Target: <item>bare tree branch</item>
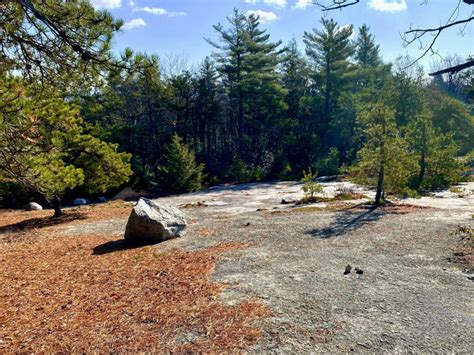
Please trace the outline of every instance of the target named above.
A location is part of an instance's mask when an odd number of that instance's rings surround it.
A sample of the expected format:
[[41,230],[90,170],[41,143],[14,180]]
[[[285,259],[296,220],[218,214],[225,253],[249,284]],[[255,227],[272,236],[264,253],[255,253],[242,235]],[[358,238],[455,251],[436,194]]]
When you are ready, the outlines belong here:
[[462,70],[469,68],[474,66],[474,60],[470,60],[465,63],[458,65],[453,66],[442,70],[431,73],[428,74],[431,76],[435,76],[447,73],[455,73]]
[[412,29],[408,31],[405,32],[406,34],[415,33],[415,34],[420,33],[422,35],[429,32],[440,32],[447,28],[461,24],[467,23],[473,20],[474,20],[474,16],[469,17],[469,18],[453,22],[448,24],[433,28],[423,29]]
[[325,5],[321,3],[318,1],[314,2],[314,4],[322,8],[322,10],[327,12],[328,11],[340,9],[358,4],[361,0],[332,0],[332,4],[330,5]]

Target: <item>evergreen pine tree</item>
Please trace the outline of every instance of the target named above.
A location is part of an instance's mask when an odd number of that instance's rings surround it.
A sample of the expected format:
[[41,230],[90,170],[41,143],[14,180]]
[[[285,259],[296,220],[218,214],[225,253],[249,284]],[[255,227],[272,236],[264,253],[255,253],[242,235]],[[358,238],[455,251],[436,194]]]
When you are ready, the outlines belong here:
[[29,189],[39,193],[54,206],[56,216],[61,215],[60,199],[65,192],[78,186],[84,186],[89,193],[102,193],[111,188],[117,187],[126,182],[132,173],[129,164],[130,154],[118,153],[115,146],[101,141],[89,135],[84,134],[83,123],[76,106],[59,97],[53,88],[43,85],[41,89],[29,86],[16,77],[0,76],[0,100],[5,103],[0,112],[0,177],[7,177]]
[[373,68],[378,66],[382,64],[382,61],[380,55],[379,45],[375,45],[375,38],[369,31],[370,27],[365,24],[359,28],[358,36],[355,42],[355,59],[359,65],[365,68]]
[[222,87],[218,81],[218,73],[216,69],[215,64],[208,56],[201,65],[197,79],[196,98],[196,106],[195,111],[201,144],[201,155],[206,161],[206,167],[210,174],[215,175],[223,175],[219,164],[224,163],[221,159],[223,158],[219,152],[225,151],[226,147],[225,143],[218,140],[219,135],[225,136],[229,133],[226,130],[227,123],[223,115],[224,109],[222,106],[226,103],[221,92]]
[[370,184],[376,186],[375,204],[380,205],[386,192],[399,193],[408,191],[407,187],[409,178],[416,169],[413,156],[408,153],[408,149],[405,141],[400,137],[400,133],[396,125],[394,117],[394,111],[380,103],[364,106],[359,113],[360,119],[364,125],[364,131],[366,142],[358,154],[358,162],[352,167],[351,171],[357,182]]
[[286,92],[280,83],[277,68],[280,61],[280,52],[276,49],[280,46],[280,42],[270,42],[270,37],[266,30],[261,30],[258,16],[245,14],[235,9],[233,16],[228,18],[231,27],[226,29],[220,24],[213,26],[219,35],[220,43],[209,41],[219,52],[215,54],[225,89],[228,94],[229,112],[233,119],[236,135],[237,155],[247,164],[264,167],[264,171],[270,168],[273,160],[271,150],[278,149],[278,141],[277,136],[286,105],[284,100]]
[[248,51],[247,45],[246,20],[245,14],[235,9],[232,17],[227,17],[230,27],[227,29],[220,23],[214,26],[214,30],[219,34],[219,42],[215,42],[211,40],[206,40],[219,51],[213,54],[219,66],[219,70],[221,74],[229,96],[230,108],[230,113],[234,119],[232,123],[237,133],[237,144],[240,152],[243,150],[245,125],[244,118],[244,92],[242,83],[245,75],[244,66],[245,57]]
[[337,24],[333,19],[322,19],[323,30],[314,29],[313,32],[304,32],[304,42],[306,45],[306,52],[314,64],[315,79],[322,93],[322,107],[319,125],[322,138],[325,139],[324,144],[328,150],[332,142],[327,141],[325,136],[327,132],[336,107],[338,98],[348,80],[348,75],[350,64],[349,59],[354,51],[350,40],[353,30],[352,26],[342,27]]
[[157,169],[159,186],[162,190],[179,193],[194,191],[201,189],[204,176],[203,172],[204,168],[204,164],[197,164],[194,153],[190,151],[188,147],[183,143],[181,138],[176,134],[174,134],[170,143],[167,147],[161,163]]
[[[312,161],[310,157],[316,154],[319,141],[315,138],[313,121],[308,113],[308,102],[311,101],[309,89],[310,85],[309,69],[306,60],[299,51],[297,45],[296,40],[292,39],[288,44],[286,48],[281,66],[282,68],[282,84],[288,93],[285,100],[288,107],[286,114],[286,119],[287,125],[284,134],[281,138],[286,161],[286,168],[288,171],[288,163],[292,171],[299,172],[311,165]],[[282,164],[279,172],[285,169],[285,164]]]
[[433,127],[432,120],[432,116],[429,112],[425,112],[417,117],[414,121],[408,125],[407,129],[406,138],[409,143],[411,149],[418,158],[418,173],[415,175],[412,183],[414,188],[436,189],[448,186],[459,181],[461,170],[462,172],[462,164],[456,160],[458,149],[450,134],[445,135]]

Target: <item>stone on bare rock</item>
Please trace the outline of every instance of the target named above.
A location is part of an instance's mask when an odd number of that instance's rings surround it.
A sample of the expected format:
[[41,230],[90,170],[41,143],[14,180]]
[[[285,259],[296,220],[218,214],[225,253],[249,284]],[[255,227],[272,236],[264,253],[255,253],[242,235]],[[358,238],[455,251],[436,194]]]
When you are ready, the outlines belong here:
[[281,204],[289,204],[296,203],[297,201],[297,199],[293,197],[283,197],[281,201]]
[[35,202],[30,202],[27,207],[27,210],[31,211],[38,210],[43,210],[43,207],[39,204]]
[[349,263],[345,268],[344,275],[346,275],[350,273],[352,269],[351,265]]
[[130,241],[146,243],[160,242],[177,237],[183,232],[187,225],[184,213],[172,206],[164,204],[159,204],[151,200],[144,198],[140,198],[138,202],[133,209],[129,218],[126,228],[124,238]]
[[73,202],[74,205],[77,206],[83,205],[87,205],[88,203],[87,199],[81,198],[76,198]]

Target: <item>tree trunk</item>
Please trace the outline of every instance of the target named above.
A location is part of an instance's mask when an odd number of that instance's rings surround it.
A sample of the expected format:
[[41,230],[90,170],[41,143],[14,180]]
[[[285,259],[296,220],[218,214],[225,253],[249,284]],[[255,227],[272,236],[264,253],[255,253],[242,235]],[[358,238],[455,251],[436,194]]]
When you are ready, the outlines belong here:
[[54,210],[54,217],[60,217],[62,214],[61,205],[61,201],[59,197],[55,196],[52,201],[53,206]]
[[239,92],[238,113],[238,135],[239,151],[239,155],[242,156],[243,152],[243,148],[244,124],[244,115],[243,98],[243,94],[239,88]]
[[378,177],[376,194],[375,201],[375,205],[377,206],[381,204],[382,197],[383,199],[384,197],[383,191],[383,187],[385,171],[384,172],[386,161],[385,145],[386,133],[387,135],[386,127],[386,123],[384,120],[382,123],[382,138],[380,144],[380,163]]
[[418,177],[417,184],[417,188],[419,188],[424,178],[426,167],[426,165],[425,156],[424,151],[421,155],[419,163],[420,165],[420,171]]
[[326,133],[330,121],[331,101],[331,84],[332,86],[330,74],[331,70],[331,64],[329,58],[327,58],[326,61],[326,78],[325,99],[325,115],[323,125],[324,133]]
[[376,194],[375,201],[375,205],[380,205],[382,197],[383,188],[384,172],[384,166],[385,164],[382,160],[380,167],[378,177]]

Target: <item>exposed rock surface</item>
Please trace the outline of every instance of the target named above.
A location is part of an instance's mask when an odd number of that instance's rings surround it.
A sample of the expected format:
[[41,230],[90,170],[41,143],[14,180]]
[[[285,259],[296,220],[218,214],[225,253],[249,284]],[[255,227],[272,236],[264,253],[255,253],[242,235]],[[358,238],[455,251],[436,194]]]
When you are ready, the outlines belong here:
[[39,204],[35,202],[30,202],[27,207],[27,210],[31,211],[38,210],[43,210],[43,207]]
[[[256,297],[269,306],[275,316],[258,322],[264,336],[251,348],[243,351],[259,353],[386,353],[407,352],[430,353],[472,353],[474,287],[467,266],[446,259],[452,257],[459,239],[450,234],[457,225],[472,225],[474,210],[474,193],[462,199],[447,190],[441,198],[426,196],[393,202],[432,208],[411,208],[404,210],[331,207],[342,202],[314,204],[300,208],[280,203],[283,196],[302,197],[301,184],[296,182],[281,182],[221,186],[199,192],[162,198],[158,201],[177,206],[205,201],[207,208],[190,208],[186,210],[188,238],[177,238],[150,248],[152,252],[161,255],[176,247],[191,251],[207,248],[221,242],[237,242],[249,246],[223,255],[210,280],[227,286],[218,300],[230,304],[238,304],[250,297]],[[103,224],[95,222],[89,224],[89,233],[109,233],[114,236],[124,232],[125,220],[109,220]],[[331,197],[346,186],[373,199],[374,192],[347,182],[322,182],[325,197]],[[75,229],[68,229],[68,235],[84,234],[86,227],[83,220]],[[458,186],[462,190],[474,191],[474,181]],[[350,274],[343,276],[344,268],[350,262],[353,267]],[[356,265],[365,271],[361,276],[355,270]],[[343,202],[357,206],[360,201]]]
[[127,240],[139,242],[158,242],[165,241],[169,239],[177,237],[183,232],[187,225],[184,214],[178,209],[170,205],[160,204],[145,198],[140,198],[137,204],[132,211],[127,224],[124,237]]

